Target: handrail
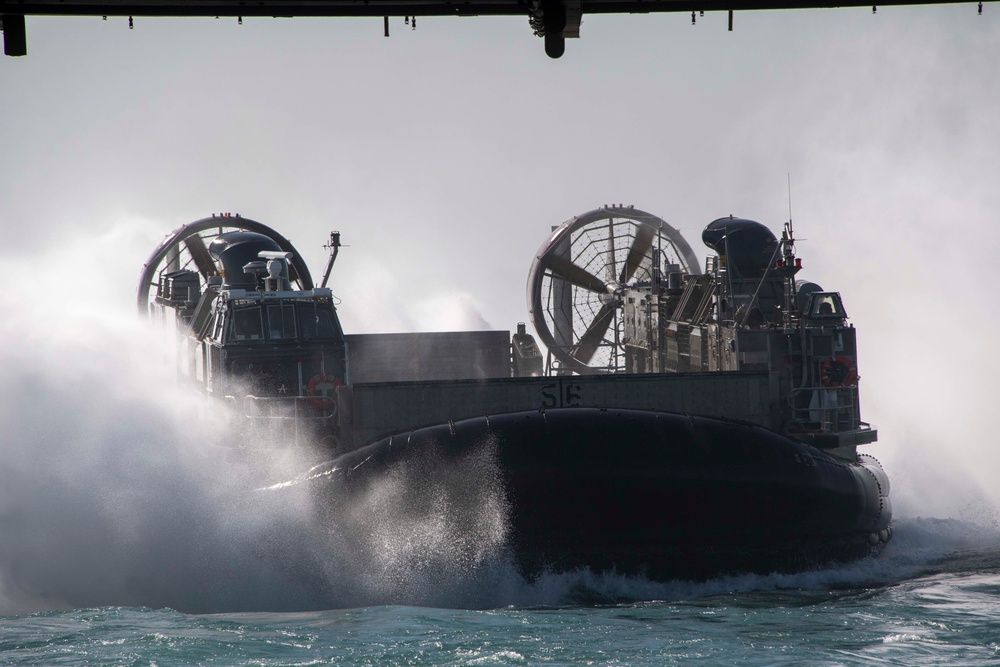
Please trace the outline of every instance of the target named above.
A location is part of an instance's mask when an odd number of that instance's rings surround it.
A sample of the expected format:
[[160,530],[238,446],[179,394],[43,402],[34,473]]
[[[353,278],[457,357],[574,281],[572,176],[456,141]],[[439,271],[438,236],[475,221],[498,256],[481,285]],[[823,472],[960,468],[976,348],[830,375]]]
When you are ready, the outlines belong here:
[[245,417],[252,419],[297,420],[324,420],[335,416],[337,412],[337,405],[334,399],[321,396],[295,396],[261,397],[247,394],[243,399],[243,410]]
[[[816,386],[794,389],[785,398],[792,412],[792,418],[788,427],[789,432],[831,434],[871,429],[869,425],[861,421],[857,405],[857,386],[850,385],[837,387]],[[801,398],[808,396],[805,407],[801,405]]]

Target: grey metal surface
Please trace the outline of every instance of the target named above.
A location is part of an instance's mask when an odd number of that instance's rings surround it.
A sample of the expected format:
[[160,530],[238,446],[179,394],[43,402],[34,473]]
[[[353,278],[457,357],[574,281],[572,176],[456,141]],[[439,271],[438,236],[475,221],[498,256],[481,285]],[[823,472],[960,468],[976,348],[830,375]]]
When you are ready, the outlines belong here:
[[351,384],[379,382],[477,379],[511,377],[510,332],[505,330],[464,332],[432,332],[346,335]]
[[356,447],[390,434],[404,432],[414,428],[485,415],[528,410],[579,407],[626,408],[713,416],[740,420],[774,428],[771,375],[765,372],[733,372],[729,373],[687,373],[519,378],[411,383],[356,384],[338,389],[345,445]]

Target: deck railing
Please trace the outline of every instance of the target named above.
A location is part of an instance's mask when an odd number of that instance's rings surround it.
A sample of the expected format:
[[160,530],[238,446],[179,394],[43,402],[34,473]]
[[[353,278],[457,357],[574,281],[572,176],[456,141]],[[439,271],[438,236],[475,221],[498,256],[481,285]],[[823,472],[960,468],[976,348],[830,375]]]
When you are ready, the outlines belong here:
[[320,396],[291,396],[263,397],[247,395],[243,397],[243,412],[246,417],[252,419],[268,419],[289,421],[312,420],[325,420],[334,417],[337,411],[336,401],[332,398]]
[[787,401],[792,411],[792,416],[788,431],[794,433],[834,434],[838,433],[870,429],[870,425],[860,420],[856,386],[850,385],[837,387],[818,386],[795,389],[787,396]]

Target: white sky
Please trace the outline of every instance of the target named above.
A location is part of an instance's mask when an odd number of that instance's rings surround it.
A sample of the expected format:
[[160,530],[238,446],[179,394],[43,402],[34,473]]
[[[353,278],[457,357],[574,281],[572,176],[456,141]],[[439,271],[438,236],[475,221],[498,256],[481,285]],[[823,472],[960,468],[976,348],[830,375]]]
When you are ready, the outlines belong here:
[[807,278],[840,292],[859,332],[864,415],[880,428],[881,442],[869,450],[887,463],[900,502],[913,514],[966,511],[947,497],[968,471],[990,498],[1000,498],[1000,448],[993,416],[1000,365],[993,338],[1000,322],[995,297],[1000,186],[1000,6],[988,2],[981,17],[970,5],[739,13],[730,34],[724,13],[708,14],[692,27],[689,14],[585,16],[580,40],[569,40],[564,58],[550,61],[523,18],[420,18],[415,32],[394,19],[391,39],[382,38],[382,19],[185,19],[109,20],[28,17],[28,57],[0,59],[0,256],[6,266],[38,272],[35,277],[6,272],[0,302],[6,312],[25,305],[11,290],[58,288],[48,305],[57,307],[77,283],[128,313],[142,261],[167,231],[216,211],[240,212],[288,235],[320,275],[328,231],[341,230],[345,244],[332,282],[348,332],[488,327],[510,329],[527,317],[523,290],[532,258],[551,226],[606,203],[631,203],[678,226],[701,256],[700,231],[712,219],[732,213],[779,228],[788,215],[787,175],[791,174],[793,211]]

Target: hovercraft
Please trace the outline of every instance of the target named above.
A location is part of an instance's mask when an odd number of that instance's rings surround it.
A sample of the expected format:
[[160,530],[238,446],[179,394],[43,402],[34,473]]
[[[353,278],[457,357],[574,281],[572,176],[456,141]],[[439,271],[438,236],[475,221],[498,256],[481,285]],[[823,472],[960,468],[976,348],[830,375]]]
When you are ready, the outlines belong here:
[[319,288],[287,239],[259,222],[224,214],[178,228],[153,253],[140,274],[139,311],[172,324],[181,335],[180,374],[251,428],[272,428],[289,439],[318,445],[318,456],[329,458],[302,477],[332,504],[364,499],[381,480],[416,465],[430,478],[487,456],[503,501],[505,547],[525,574],[576,568],[644,573],[656,579],[705,578],[724,573],[789,571],[877,553],[892,536],[888,479],[878,461],[857,448],[877,441],[877,431],[860,416],[857,340],[839,293],[800,279],[792,223],[784,223],[780,239],[761,223],[733,217],[716,219],[705,228],[701,239],[714,253],[702,264],[679,232],[660,218],[631,207],[610,206],[569,219],[549,236],[535,257],[528,277],[527,308],[541,344],[520,323],[512,336],[509,331],[343,334],[328,279],[340,246],[339,233],[330,234],[331,259]]

